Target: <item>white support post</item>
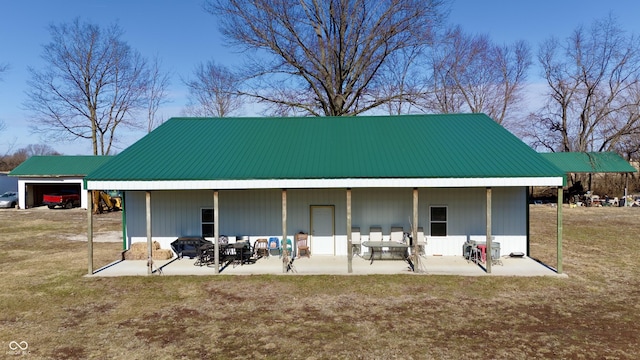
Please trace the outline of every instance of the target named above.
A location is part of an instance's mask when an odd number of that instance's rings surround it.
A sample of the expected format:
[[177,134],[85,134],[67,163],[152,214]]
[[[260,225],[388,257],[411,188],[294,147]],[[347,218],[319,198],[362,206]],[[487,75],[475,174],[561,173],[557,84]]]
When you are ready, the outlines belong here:
[[486,272],[490,274],[491,273],[492,259],[492,208],[492,190],[489,186],[486,189]]
[[352,192],[351,188],[347,188],[346,193],[346,211],[347,243],[348,273],[353,273],[352,263],[353,253],[352,230],[352,216],[351,212],[352,204]]
[[419,203],[418,194],[418,189],[414,187],[413,192],[413,214],[412,227],[411,231],[413,242],[413,253],[415,254],[414,261],[414,272],[421,272],[420,260],[421,262],[419,251],[419,246],[418,241],[419,241],[417,233],[418,233],[418,208]]
[[[87,224],[88,228],[87,230],[88,250],[88,275],[93,275],[93,221],[92,206],[92,202],[90,201],[87,206]],[[92,199],[92,190],[87,190],[88,198]]]
[[152,255],[152,237],[151,214],[151,192],[146,190],[146,224],[147,246],[148,256],[147,269],[147,275],[151,275],[153,271],[152,268],[153,264]]
[[214,214],[214,262],[215,268],[214,273],[219,275],[219,261],[220,263],[219,254],[220,245],[219,242],[219,200],[219,194],[218,190],[215,190],[213,195],[214,209],[213,208]]
[[559,186],[557,190],[557,251],[557,273],[561,275],[563,271],[562,266],[562,251],[563,223],[562,216],[563,194],[563,187]]
[[283,273],[286,273],[287,266],[289,261],[289,256],[287,248],[287,190],[282,188],[282,232],[283,234],[281,246],[282,247]]

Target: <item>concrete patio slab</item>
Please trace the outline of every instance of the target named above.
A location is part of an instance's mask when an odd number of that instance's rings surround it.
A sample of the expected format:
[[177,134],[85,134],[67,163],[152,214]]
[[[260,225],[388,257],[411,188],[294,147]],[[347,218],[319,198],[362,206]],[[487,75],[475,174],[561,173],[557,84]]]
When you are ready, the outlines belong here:
[[[493,265],[491,274],[487,273],[485,267],[468,261],[460,256],[435,256],[421,257],[420,265],[416,272],[412,272],[406,262],[401,260],[375,260],[370,264],[369,260],[358,257],[353,258],[352,265],[353,273],[348,273],[347,257],[343,256],[317,256],[296,258],[293,264],[296,272],[284,272],[282,259],[278,256],[262,257],[252,264],[236,265],[230,264],[219,273],[223,275],[258,275],[263,274],[282,275],[372,275],[409,274],[475,276],[546,276],[567,277],[563,274],[558,274],[552,269],[528,257],[516,258],[502,257],[502,265]],[[213,266],[195,266],[196,259],[187,258],[179,259],[174,259],[168,260],[155,260],[153,266],[154,274],[171,275],[215,275]],[[111,264],[95,271],[92,276],[147,276],[147,260],[123,260]]]

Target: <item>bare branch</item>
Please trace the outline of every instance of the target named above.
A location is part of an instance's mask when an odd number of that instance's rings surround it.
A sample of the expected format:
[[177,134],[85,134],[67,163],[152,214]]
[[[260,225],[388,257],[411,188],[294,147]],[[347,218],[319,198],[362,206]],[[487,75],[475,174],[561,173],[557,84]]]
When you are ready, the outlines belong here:
[[550,39],[543,43],[539,51],[538,58],[543,68],[548,87],[548,102],[536,114],[535,128],[538,132],[538,137],[547,139],[546,146],[557,151],[601,151],[615,149],[619,143],[630,143],[629,137],[635,137],[638,142],[638,129],[640,125],[640,42],[633,36],[627,36],[618,26],[615,20],[611,16],[595,21],[589,29],[578,27],[564,44],[554,39]]
[[148,104],[147,90],[150,86],[151,75],[146,60],[121,39],[123,32],[116,24],[105,29],[91,23],[82,23],[77,19],[70,23],[49,26],[52,41],[43,47],[43,58],[48,66],[41,70],[30,68],[31,78],[29,82],[28,99],[24,106],[31,111],[35,120],[31,131],[43,133],[59,138],[70,139],[80,138],[91,139],[94,154],[109,154],[116,137],[116,129],[123,127],[142,127],[142,122],[137,114]]
[[3,80],[2,75],[4,72],[8,71],[10,67],[9,66],[8,64],[0,64],[0,81],[2,81]]
[[[259,67],[253,67],[245,84],[245,93],[266,103],[293,109],[297,112],[335,116],[360,114],[401,98],[407,94],[389,93],[390,88],[400,92],[405,86],[388,86],[386,91],[381,91],[382,75],[391,56],[404,50],[410,53],[419,51],[428,45],[433,37],[433,33],[444,18],[444,0],[382,0],[374,2],[363,0],[342,1],[336,0],[313,0],[283,1],[259,0],[248,3],[240,0],[207,0],[205,9],[215,15],[220,22],[222,32],[232,44],[248,51],[254,51],[267,60]],[[412,61],[410,57],[404,59],[403,68]],[[291,93],[299,94],[293,99],[289,97]],[[282,74],[293,74],[283,79]],[[395,61],[403,58],[398,56]]]
[[433,87],[432,92],[428,93],[423,106],[430,111],[447,113],[458,112],[484,112],[500,124],[519,110],[527,72],[531,64],[531,57],[528,45],[521,41],[510,45],[500,46],[493,44],[487,35],[469,35],[464,33],[459,26],[448,31],[431,54],[430,59],[433,73],[431,83]]
[[243,104],[239,88],[239,78],[227,68],[212,61],[210,61],[205,64],[199,64],[194,71],[195,78],[184,82],[189,89],[189,95],[187,107],[185,111],[188,115],[207,117],[205,116],[224,117],[231,115],[242,107]]
[[156,57],[155,57],[151,66],[149,82],[147,86],[147,131],[150,132],[161,123],[163,119],[156,119],[158,109],[169,101],[167,98],[167,89],[170,83],[170,78],[168,73],[161,72],[161,61]]

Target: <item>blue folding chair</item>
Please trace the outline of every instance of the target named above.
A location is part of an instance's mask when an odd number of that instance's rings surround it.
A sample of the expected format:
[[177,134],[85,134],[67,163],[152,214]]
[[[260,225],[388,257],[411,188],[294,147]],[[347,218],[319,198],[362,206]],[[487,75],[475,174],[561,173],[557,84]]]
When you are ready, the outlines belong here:
[[275,237],[271,237],[268,241],[268,247],[269,255],[276,255],[280,256],[281,255],[281,251],[279,238]]

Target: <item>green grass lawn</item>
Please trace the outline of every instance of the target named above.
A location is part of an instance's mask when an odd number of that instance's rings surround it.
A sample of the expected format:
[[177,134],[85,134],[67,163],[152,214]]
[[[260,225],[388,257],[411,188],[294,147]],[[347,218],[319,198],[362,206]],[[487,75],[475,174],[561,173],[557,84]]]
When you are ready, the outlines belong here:
[[[570,359],[636,359],[640,342],[639,263],[640,208],[564,208],[564,271],[569,278],[539,277],[471,277],[426,275],[364,276],[172,276],[87,278],[87,243],[67,239],[86,232],[86,212],[79,210],[14,210],[0,211],[0,347],[0,358],[69,359],[234,359],[259,358],[324,359],[529,359],[533,358]],[[555,266],[555,209],[545,206],[531,206],[531,255]],[[121,249],[120,243],[94,243],[96,268],[119,258]],[[96,216],[95,232],[119,230],[119,213]],[[11,350],[15,343],[28,342],[27,350]]]

